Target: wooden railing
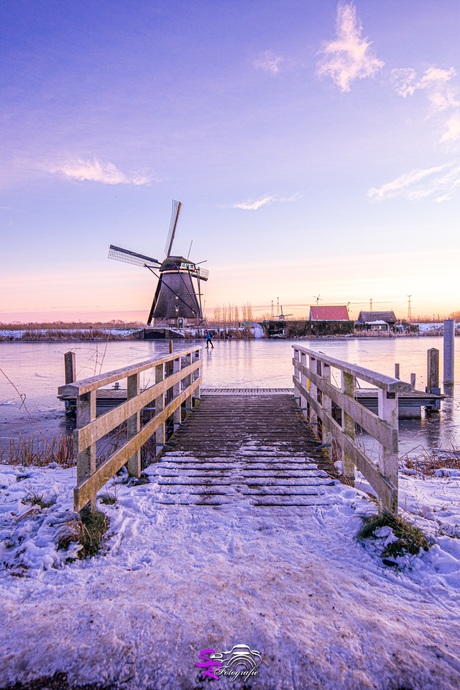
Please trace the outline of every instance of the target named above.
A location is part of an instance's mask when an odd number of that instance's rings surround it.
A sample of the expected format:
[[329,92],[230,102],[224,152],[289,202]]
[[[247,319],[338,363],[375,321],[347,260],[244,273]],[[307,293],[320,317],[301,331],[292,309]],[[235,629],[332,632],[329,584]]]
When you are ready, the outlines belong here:
[[[155,455],[160,452],[166,440],[166,422],[171,419],[175,429],[182,419],[182,408],[191,410],[195,398],[199,397],[201,381],[201,346],[196,347],[139,363],[104,374],[61,386],[58,391],[60,397],[76,397],[76,415],[77,427],[74,433],[74,445],[77,455],[77,485],[74,491],[74,507],[77,512],[86,506],[95,509],[95,498],[97,493],[114,474],[126,464],[128,473],[139,478],[141,471],[141,448],[155,433]],[[126,400],[101,416],[96,416],[96,398],[98,389],[114,383],[117,389],[120,381],[126,379]],[[98,465],[96,451],[96,443],[126,422],[126,441]],[[140,374],[149,370],[154,373],[155,383],[141,392],[140,385]],[[141,427],[141,413],[146,407],[154,416]]]
[[[353,481],[355,467],[362,473],[378,496],[380,509],[396,513],[398,509],[398,393],[411,390],[410,384],[401,381],[358,366],[352,365],[306,348],[294,346],[294,371],[293,382],[301,407],[308,422],[316,427],[324,448],[331,449],[333,439],[341,450],[343,476]],[[355,398],[356,380],[367,382],[377,388],[378,404],[378,415],[363,407]],[[378,465],[363,448],[356,443],[355,434],[357,426],[366,432],[378,442]],[[330,370],[338,370],[341,384],[336,384]]]

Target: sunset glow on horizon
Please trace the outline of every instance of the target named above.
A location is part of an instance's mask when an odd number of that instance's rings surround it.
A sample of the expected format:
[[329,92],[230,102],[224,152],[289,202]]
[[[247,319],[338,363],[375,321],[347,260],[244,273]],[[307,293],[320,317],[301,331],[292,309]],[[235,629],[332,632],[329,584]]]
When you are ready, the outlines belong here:
[[161,2],[35,2],[24,0],[2,5],[1,82],[2,110],[1,229],[0,322],[107,320],[146,321],[157,280],[147,269],[107,260],[109,243],[163,259],[172,198],[183,202],[175,243],[175,253],[203,262],[211,273],[202,298],[208,317],[217,306],[250,304],[259,318],[278,302],[286,312],[304,318],[317,297],[321,304],[348,304],[352,319],[363,309],[393,309],[399,318],[407,318],[409,299],[413,316],[446,317],[460,309],[458,282],[460,186],[460,68],[459,61],[460,7],[457,0],[442,0],[437,4],[393,0],[383,3],[297,0],[214,3]]

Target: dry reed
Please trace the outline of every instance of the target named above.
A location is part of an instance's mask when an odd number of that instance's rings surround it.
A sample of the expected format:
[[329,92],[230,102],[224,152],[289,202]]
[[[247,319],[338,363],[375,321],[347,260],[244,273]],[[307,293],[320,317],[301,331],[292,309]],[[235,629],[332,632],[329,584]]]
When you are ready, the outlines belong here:
[[73,446],[73,437],[68,435],[62,435],[49,441],[40,437],[33,437],[27,438],[21,435],[17,438],[11,438],[7,447],[0,449],[0,460],[2,464],[29,466],[37,466],[42,467],[54,463],[62,467],[70,467],[75,465]]
[[449,469],[460,470],[460,449],[455,448],[442,450],[438,449],[427,449],[420,445],[399,458],[404,468],[411,471],[419,475],[425,475],[430,476],[434,475],[436,471],[443,469]]

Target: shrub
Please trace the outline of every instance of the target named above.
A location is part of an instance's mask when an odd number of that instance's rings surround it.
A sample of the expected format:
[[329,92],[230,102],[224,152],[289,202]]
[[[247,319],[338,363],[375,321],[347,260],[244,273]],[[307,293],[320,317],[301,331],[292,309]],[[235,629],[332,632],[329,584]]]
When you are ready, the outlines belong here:
[[407,554],[415,555],[419,553],[422,549],[426,551],[430,548],[430,544],[421,530],[413,525],[407,522],[400,517],[386,512],[381,515],[375,516],[363,519],[363,523],[357,535],[357,540],[374,539],[378,538],[377,530],[383,527],[390,527],[396,539],[386,544],[382,552],[382,557],[395,557]]
[[99,511],[89,511],[72,520],[67,523],[65,530],[60,536],[58,540],[58,549],[66,550],[72,542],[76,542],[80,544],[82,548],[78,551],[78,557],[82,559],[87,557],[96,555],[100,549],[103,536],[107,530],[109,525],[109,521],[106,515]]

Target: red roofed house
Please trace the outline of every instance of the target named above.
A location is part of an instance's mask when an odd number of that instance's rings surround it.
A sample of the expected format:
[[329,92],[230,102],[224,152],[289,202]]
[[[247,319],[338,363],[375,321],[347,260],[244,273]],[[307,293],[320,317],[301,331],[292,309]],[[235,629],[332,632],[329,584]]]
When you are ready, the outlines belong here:
[[309,321],[349,321],[349,318],[347,306],[310,306]]

